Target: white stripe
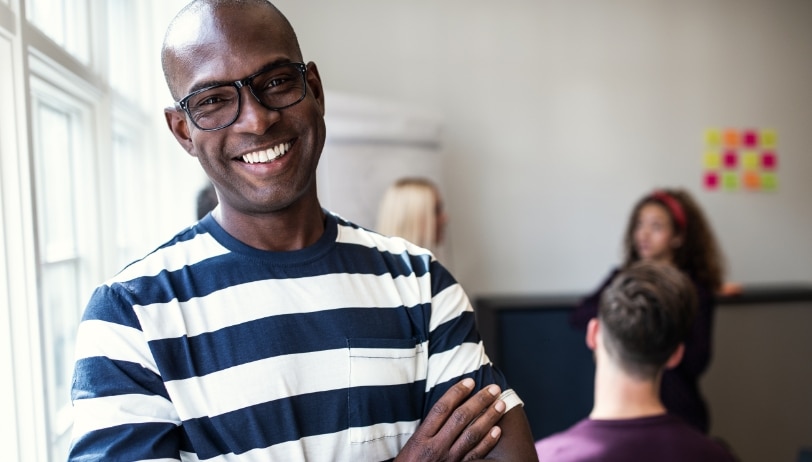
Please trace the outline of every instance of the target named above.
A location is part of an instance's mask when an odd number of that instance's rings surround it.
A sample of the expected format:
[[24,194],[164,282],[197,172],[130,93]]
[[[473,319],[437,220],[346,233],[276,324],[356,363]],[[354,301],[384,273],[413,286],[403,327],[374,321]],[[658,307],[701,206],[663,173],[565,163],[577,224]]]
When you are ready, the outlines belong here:
[[440,325],[459,316],[462,311],[474,311],[468,298],[460,284],[453,284],[436,295],[432,300],[432,314],[429,328],[432,332]]
[[109,285],[115,282],[127,281],[144,276],[154,276],[163,271],[174,271],[210,258],[229,253],[229,250],[220,245],[209,233],[197,234],[193,239],[176,243],[172,246],[159,249],[126,268],[106,283]]
[[171,402],[160,396],[154,395],[129,394],[123,395],[83,399],[73,401],[74,416],[73,433],[74,438],[88,433],[92,431],[114,427],[119,425],[154,422],[164,422],[179,425],[180,421]]
[[340,349],[274,357],[240,365],[208,374],[204,376],[165,382],[166,387],[182,420],[223,414],[235,410],[294,396],[323,391],[345,389],[352,387],[397,385],[425,379],[427,346],[423,344],[413,349]]
[[450,350],[432,355],[429,359],[428,374],[426,386],[427,391],[431,389],[436,385],[454,379],[463,375],[477,370],[484,365],[491,363],[485,352],[481,341],[479,344],[465,343],[461,344]]
[[338,273],[298,279],[265,280],[229,287],[201,298],[197,298],[181,303],[176,301],[145,306],[134,306],[147,340],[192,336],[274,315],[314,312],[324,310],[348,307],[372,308],[383,307],[412,306],[430,300],[430,282],[428,273],[415,282],[415,276],[392,278],[388,274],[381,276]]
[[[209,458],[205,462],[263,462],[274,461],[297,462],[320,461],[343,462],[356,462],[362,460],[384,460],[394,458],[417,427],[419,421],[382,424],[360,429],[352,429],[336,433],[306,437],[299,440],[282,443],[266,448],[254,449],[238,455],[231,453]],[[201,462],[195,455],[181,452],[181,459],[185,462]],[[364,443],[351,443],[350,433],[361,437]],[[363,439],[375,434],[384,436],[380,438],[371,440]]]
[[524,404],[516,392],[512,388],[507,390],[503,391],[499,397],[506,405],[505,413],[513,408],[517,406],[523,406]]
[[99,320],[85,320],[78,326],[75,354],[76,360],[93,357],[104,356],[114,360],[119,360],[133,362],[141,365],[153,372],[158,373],[158,370],[142,332],[136,329],[118,324]]

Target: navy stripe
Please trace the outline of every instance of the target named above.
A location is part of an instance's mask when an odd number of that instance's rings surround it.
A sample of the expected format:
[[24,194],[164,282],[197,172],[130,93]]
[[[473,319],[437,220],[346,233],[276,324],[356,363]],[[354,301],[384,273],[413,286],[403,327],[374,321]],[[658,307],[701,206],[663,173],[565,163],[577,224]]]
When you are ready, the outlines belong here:
[[432,294],[433,296],[440,293],[447,288],[457,283],[457,282],[448,270],[437,260],[433,260],[430,264],[430,270],[432,278]]
[[124,461],[167,458],[172,459],[177,459],[179,451],[178,442],[179,427],[170,423],[142,423],[117,426],[98,430],[87,433],[73,442],[68,459],[72,462]]
[[438,326],[431,334],[429,348],[429,355],[431,356],[454,348],[464,343],[479,343],[480,338],[475,328],[475,315],[470,310],[462,313],[457,317],[449,320]]
[[136,363],[112,360],[106,357],[90,357],[79,359],[75,364],[71,394],[73,400],[130,394],[157,395],[169,399],[167,391],[161,378],[151,371]]
[[472,396],[489,384],[498,384],[502,390],[506,390],[510,388],[505,378],[500,371],[491,365],[483,365],[477,370],[454,378],[448,381],[435,385],[430,391],[424,406],[423,413],[424,417],[428,415],[432,406],[453,386],[466,378],[472,378],[475,382],[475,387],[469,396]]
[[271,279],[299,278],[339,273],[381,275],[389,274],[393,277],[414,275],[418,277],[425,275],[429,270],[428,255],[393,254],[353,244],[337,244],[332,252],[320,260],[309,265],[291,265],[277,264],[270,255],[266,261],[249,258],[239,253],[229,253],[186,266],[174,271],[162,271],[156,275],[144,276],[122,283],[127,291],[138,296],[131,302],[142,306],[158,303],[165,303],[175,299],[182,302],[198,297],[202,297],[219,290],[241,284]]
[[[164,380],[179,380],[202,375],[258,360],[283,355],[346,348],[348,338],[402,339],[415,339],[420,343],[428,339],[429,311],[426,305],[410,308],[350,308],[301,314],[279,315],[224,328],[192,337],[183,337],[150,341],[150,346]],[[236,307],[223,307],[223,309],[236,309]]]
[[120,288],[116,288],[115,285],[109,286],[103,285],[96,288],[92,294],[83,314],[82,321],[89,320],[99,320],[117,324],[141,330],[140,322],[129,304],[120,297]]
[[421,410],[424,406],[424,394],[425,382],[417,382],[412,384],[382,387],[342,389],[295,396],[261,404],[213,417],[206,417],[185,421],[182,426],[191,440],[201,443],[194,448],[199,458],[203,459],[233,452],[239,454],[252,450],[307,437],[344,431],[349,427],[363,427],[383,422],[412,421],[422,418]]

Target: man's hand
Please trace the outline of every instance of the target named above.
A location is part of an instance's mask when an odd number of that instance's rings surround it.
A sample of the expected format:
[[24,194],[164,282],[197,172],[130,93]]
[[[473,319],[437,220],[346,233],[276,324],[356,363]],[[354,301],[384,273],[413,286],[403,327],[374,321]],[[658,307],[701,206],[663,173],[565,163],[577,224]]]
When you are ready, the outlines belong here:
[[408,441],[395,460],[399,462],[414,461],[464,461],[481,459],[493,449],[501,435],[501,429],[494,424],[501,419],[506,407],[505,403],[497,399],[501,392],[497,385],[490,385],[466,400],[474,386],[474,380],[467,378],[450,388],[435,404],[427,417]]

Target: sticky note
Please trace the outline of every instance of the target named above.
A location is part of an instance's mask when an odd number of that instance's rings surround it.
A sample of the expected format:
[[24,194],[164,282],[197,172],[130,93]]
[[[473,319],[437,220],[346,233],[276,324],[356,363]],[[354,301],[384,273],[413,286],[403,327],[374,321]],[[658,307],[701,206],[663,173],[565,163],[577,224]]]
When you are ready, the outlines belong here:
[[759,189],[761,182],[761,177],[757,171],[753,170],[746,170],[742,176],[742,182],[745,188],[751,190],[755,190]]
[[741,155],[742,162],[742,166],[746,169],[750,170],[754,170],[758,169],[762,159],[756,151],[743,151]]
[[776,153],[772,151],[766,151],[762,153],[761,160],[761,165],[763,169],[768,170],[776,170],[778,161]]
[[739,178],[737,173],[733,172],[724,172],[721,179],[722,185],[724,189],[730,191],[737,190],[739,186]]
[[706,189],[710,190],[714,190],[718,189],[719,185],[719,174],[716,172],[706,172],[703,179],[703,183]]
[[726,129],[723,133],[723,139],[725,147],[731,148],[735,148],[739,146],[739,132],[734,129]]
[[727,169],[735,169],[738,164],[738,158],[737,154],[735,150],[727,150],[723,153],[722,160],[723,165]]
[[766,129],[761,131],[760,137],[761,147],[771,149],[775,148],[777,144],[777,135],[775,131],[771,129]]
[[709,151],[704,154],[703,161],[704,167],[709,170],[718,169],[721,164],[721,156],[719,152],[713,151]]
[[708,147],[718,147],[721,145],[722,135],[720,130],[716,129],[707,129],[705,132],[705,145]]
[[758,146],[758,135],[757,131],[753,130],[745,130],[742,136],[742,143],[744,147],[750,148],[754,148]]
[[761,186],[763,190],[768,191],[772,191],[776,190],[778,186],[778,182],[777,177],[774,173],[769,172],[761,173]]

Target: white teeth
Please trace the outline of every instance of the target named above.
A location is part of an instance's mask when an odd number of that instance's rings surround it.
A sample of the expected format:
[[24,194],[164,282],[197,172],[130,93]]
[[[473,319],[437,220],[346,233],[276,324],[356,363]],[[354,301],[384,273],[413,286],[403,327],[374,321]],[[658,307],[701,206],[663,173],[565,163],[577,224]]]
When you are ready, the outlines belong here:
[[272,161],[284,155],[290,148],[290,143],[283,143],[281,144],[269,149],[246,154],[242,158],[245,163],[263,163]]

